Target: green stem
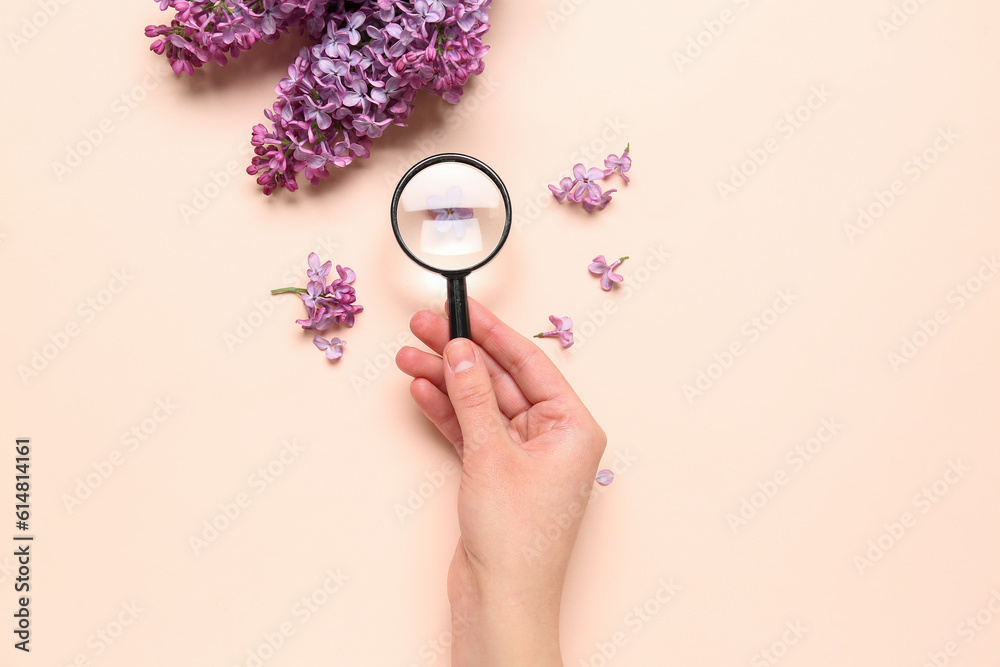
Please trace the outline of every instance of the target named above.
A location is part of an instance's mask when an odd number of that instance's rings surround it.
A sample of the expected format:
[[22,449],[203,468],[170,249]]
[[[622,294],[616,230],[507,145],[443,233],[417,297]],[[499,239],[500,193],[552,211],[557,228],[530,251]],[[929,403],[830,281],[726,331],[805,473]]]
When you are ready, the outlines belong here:
[[307,291],[303,288],[287,287],[286,288],[282,288],[271,290],[271,294],[274,295],[286,293],[304,294]]

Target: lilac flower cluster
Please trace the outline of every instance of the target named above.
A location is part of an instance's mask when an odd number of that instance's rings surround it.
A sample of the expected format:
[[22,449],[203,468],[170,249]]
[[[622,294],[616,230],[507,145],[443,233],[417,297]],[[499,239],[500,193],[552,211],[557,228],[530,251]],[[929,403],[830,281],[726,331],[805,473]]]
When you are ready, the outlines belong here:
[[457,104],[470,77],[484,71],[483,57],[488,50],[481,37],[489,29],[488,12],[491,0],[185,0],[160,0],[161,9],[173,8],[178,13],[170,26],[147,27],[147,35],[160,38],[150,48],[169,57],[176,72],[193,72],[193,68],[210,61],[225,63],[226,54],[234,56],[257,41],[272,41],[278,33],[297,28],[319,42],[302,50],[276,88],[278,99],[264,114],[271,126],[256,124],[251,137],[256,154],[247,170],[269,195],[278,187],[296,191],[299,172],[314,185],[329,175],[328,167],[345,167],[358,157],[368,157],[372,139],[378,138],[389,124],[406,125],[418,90],[427,90]]
[[157,38],[150,47],[153,52],[167,56],[176,74],[192,74],[194,69],[210,62],[225,66],[228,56],[234,58],[258,41],[273,42],[280,34],[296,29],[318,39],[325,28],[325,3],[314,0],[158,0],[161,11],[172,9],[176,13],[169,25],[147,26],[145,30],[146,37]]
[[[336,266],[338,277],[327,283],[333,267],[329,260],[323,264],[316,253],[310,253],[307,260],[308,264],[307,276],[309,280],[306,288],[289,287],[272,290],[271,294],[294,293],[299,295],[307,310],[307,317],[295,321],[305,330],[314,330],[321,333],[337,325],[352,327],[355,323],[355,316],[363,311],[363,307],[356,303],[356,293],[352,284],[356,278],[355,272],[348,267]],[[336,337],[328,340],[316,333],[313,343],[332,360],[340,358],[343,353],[343,345],[347,343]]]
[[586,169],[582,163],[577,163],[573,169],[573,178],[568,177],[561,179],[559,185],[552,185],[548,186],[554,197],[560,202],[567,200],[581,204],[585,210],[589,212],[596,209],[603,210],[612,199],[612,195],[618,189],[611,189],[603,191],[597,182],[616,172],[620,174],[627,184],[630,180],[626,174],[631,167],[631,159],[629,155],[630,147],[628,145],[620,157],[613,154],[608,156],[605,161],[605,169],[595,168]]

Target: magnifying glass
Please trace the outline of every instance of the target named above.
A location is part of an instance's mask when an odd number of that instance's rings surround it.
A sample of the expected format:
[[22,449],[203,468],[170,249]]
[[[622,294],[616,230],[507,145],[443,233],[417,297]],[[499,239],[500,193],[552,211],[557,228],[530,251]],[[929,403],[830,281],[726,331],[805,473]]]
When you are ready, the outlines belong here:
[[428,157],[410,168],[397,185],[392,199],[390,213],[394,235],[404,252],[416,263],[445,277],[448,283],[449,325],[451,338],[471,338],[465,277],[494,258],[505,242],[510,231],[512,211],[508,192],[497,174],[483,162],[466,155],[450,153]]

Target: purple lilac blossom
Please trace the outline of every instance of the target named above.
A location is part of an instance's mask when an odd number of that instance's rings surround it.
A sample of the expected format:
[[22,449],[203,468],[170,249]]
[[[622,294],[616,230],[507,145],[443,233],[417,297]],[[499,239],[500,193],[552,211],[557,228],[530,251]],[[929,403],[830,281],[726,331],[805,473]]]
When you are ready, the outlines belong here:
[[607,157],[605,161],[605,174],[608,176],[617,171],[628,184],[630,180],[626,173],[631,167],[632,160],[629,156],[630,144],[628,144],[621,157],[612,154]]
[[587,269],[592,273],[601,276],[600,284],[603,290],[607,291],[611,291],[614,282],[621,283],[624,279],[620,274],[614,273],[614,269],[621,265],[623,261],[627,260],[628,256],[621,257],[608,266],[604,255],[597,255]]
[[325,281],[331,270],[332,266],[332,262],[328,261],[321,265],[320,260],[317,254],[313,251],[308,257],[307,261],[309,268],[307,272],[308,277],[314,281]]
[[176,15],[169,25],[146,27],[146,35],[157,38],[150,49],[168,57],[175,72],[192,74],[194,69],[212,61],[221,64],[260,41],[271,42],[284,32],[298,31],[317,43],[302,50],[276,88],[278,99],[264,114],[269,123],[254,126],[251,141],[255,154],[247,171],[254,176],[266,195],[279,188],[296,191],[300,174],[314,185],[329,175],[329,167],[345,167],[358,157],[368,157],[372,139],[378,138],[389,124],[406,125],[418,90],[427,90],[454,104],[459,101],[469,78],[482,72],[487,48],[481,38],[489,29],[488,10],[492,0],[365,0],[159,0],[161,9],[173,9]]
[[570,195],[575,186],[574,180],[568,177],[564,177],[560,182],[558,186],[549,184],[548,187],[557,201],[562,202]]
[[430,195],[427,199],[427,206],[429,211],[434,214],[435,229],[440,232],[446,232],[453,227],[457,238],[463,238],[465,230],[464,220],[472,219],[474,213],[472,208],[464,208],[459,206],[462,196],[462,190],[458,185],[450,186],[444,196],[436,195]]
[[533,337],[539,338],[548,337],[558,337],[563,348],[567,348],[573,345],[574,341],[574,334],[569,330],[573,327],[573,322],[571,318],[567,316],[561,318],[552,315],[548,318],[555,328],[554,330],[537,334]]
[[572,194],[573,201],[580,202],[585,196],[590,199],[599,199],[601,195],[601,187],[595,182],[604,178],[605,174],[603,170],[596,168],[586,169],[582,163],[577,163],[573,169],[573,175],[576,182],[576,186]]
[[343,356],[343,347],[347,342],[335,337],[328,340],[317,334],[313,337],[313,343],[319,350],[323,351],[328,359],[332,361],[339,359]]
[[585,210],[589,212],[595,210],[603,210],[610,202],[612,198],[611,194],[617,192],[617,189],[609,189],[601,193],[599,200],[585,199],[582,201],[582,205]]

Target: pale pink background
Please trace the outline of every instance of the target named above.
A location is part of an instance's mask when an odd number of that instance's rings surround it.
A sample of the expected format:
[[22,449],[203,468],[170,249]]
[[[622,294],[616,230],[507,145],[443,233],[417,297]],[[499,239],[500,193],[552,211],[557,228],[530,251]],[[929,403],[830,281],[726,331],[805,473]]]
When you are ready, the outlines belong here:
[[[997,513],[1000,280],[989,281],[961,309],[951,292],[1000,251],[996,193],[1000,149],[997,33],[1000,6],[981,1],[927,3],[894,34],[884,36],[877,25],[894,13],[890,0],[813,3],[496,0],[486,71],[457,108],[423,96],[410,129],[393,128],[364,160],[317,189],[265,199],[245,173],[248,137],[297,47],[294,39],[262,48],[228,68],[176,80],[148,49],[143,26],[164,20],[152,1],[105,5],[69,0],[41,20],[36,2],[7,6],[3,20],[4,213],[0,228],[3,317],[1,542],[12,545],[13,438],[30,435],[33,443],[33,654],[28,659],[4,642],[2,664],[239,665],[286,621],[295,631],[264,665],[449,665],[445,575],[456,537],[454,455],[418,413],[390,359],[415,309],[440,306],[444,284],[407,261],[391,237],[386,206],[398,175],[421,156],[462,151],[491,163],[508,184],[519,220],[501,257],[470,281],[470,291],[525,335],[544,329],[549,314],[573,316],[580,341],[572,351],[541,341],[610,434],[605,464],[619,473],[587,514],[567,584],[562,640],[567,665],[757,665],[774,644],[782,665],[921,665],[955,641],[948,665],[987,666],[1000,654],[1000,617],[970,633],[965,625],[1000,589]],[[357,270],[359,301],[366,305],[339,364],[328,365],[293,322],[301,310],[293,297],[270,298],[314,251]],[[628,143],[633,147],[634,179],[601,214],[555,204],[545,190],[578,160],[593,164]],[[725,202],[716,183],[773,137],[780,149]],[[585,268],[595,254],[630,255],[622,288],[605,295]],[[230,527],[197,555],[188,541],[242,492],[252,500]],[[898,178],[905,188],[887,212],[852,242],[843,229]],[[916,518],[878,562],[860,572],[855,559],[906,511]],[[786,481],[747,524],[734,533],[726,518],[775,474]],[[41,373],[23,382],[17,368],[74,323],[80,330]],[[941,309],[948,319],[909,362],[895,369],[888,357]],[[733,22],[682,70],[673,59],[725,8]],[[121,464],[71,513],[63,499],[118,449]],[[959,138],[914,182],[905,164],[949,127]],[[304,624],[293,606],[321,586],[330,569],[349,578]],[[814,436],[825,418],[843,427],[798,470],[785,455]],[[824,85],[831,95],[790,138],[775,126]],[[271,484],[257,487],[253,476],[294,439],[303,449]],[[968,468],[929,510],[915,497],[957,462]],[[781,291],[795,294],[794,304],[754,341],[749,330]],[[86,307],[121,269],[132,278],[92,319]],[[143,610],[109,647],[96,640],[132,602]],[[90,135],[102,140],[70,174],[53,166]],[[0,555],[0,609],[10,622],[13,558]],[[691,403],[682,391],[702,369],[719,378]],[[745,351],[720,375],[712,360],[737,341]],[[421,490],[430,498],[401,522],[396,507]],[[144,426],[152,433],[132,451],[122,434]],[[792,645],[781,643],[786,623],[808,628]],[[665,604],[655,594],[670,578],[681,590]],[[237,346],[226,339],[251,322],[259,325]],[[157,400],[178,406],[157,425]],[[25,21],[42,24],[24,44]],[[203,207],[185,222],[181,205]]]

